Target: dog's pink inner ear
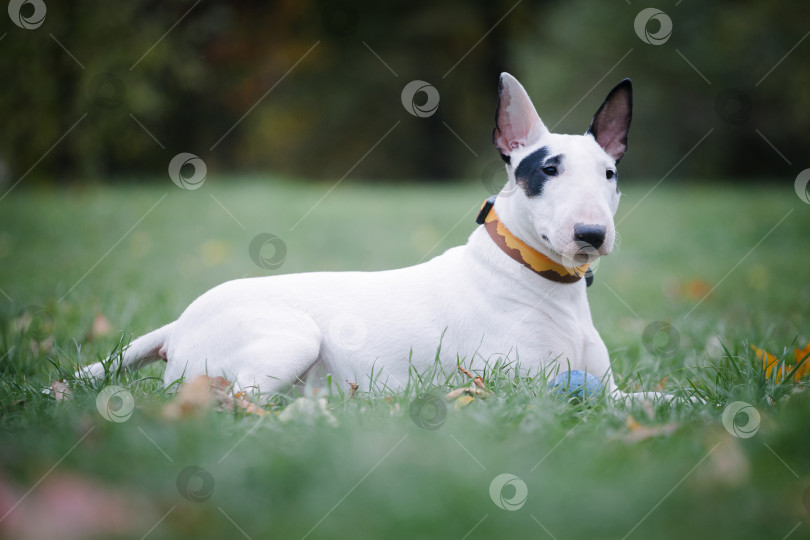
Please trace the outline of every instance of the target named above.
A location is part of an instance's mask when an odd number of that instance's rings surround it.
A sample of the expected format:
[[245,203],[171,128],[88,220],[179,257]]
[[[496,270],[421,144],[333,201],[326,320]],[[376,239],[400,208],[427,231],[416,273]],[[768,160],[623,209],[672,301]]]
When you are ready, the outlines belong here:
[[619,161],[627,149],[627,137],[632,116],[632,89],[629,80],[625,80],[612,90],[593,118],[588,132],[592,134],[597,142],[614,160]]
[[530,99],[520,83],[509,74],[504,73],[501,77],[499,88],[499,98],[496,116],[496,126],[493,132],[493,143],[503,156],[508,156],[516,149],[529,145],[540,138],[545,128]]

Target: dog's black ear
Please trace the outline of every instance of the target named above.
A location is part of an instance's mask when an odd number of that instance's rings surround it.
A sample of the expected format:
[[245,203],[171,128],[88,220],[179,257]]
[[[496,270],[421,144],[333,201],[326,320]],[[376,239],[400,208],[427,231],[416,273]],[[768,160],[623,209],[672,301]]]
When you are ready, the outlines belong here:
[[508,163],[510,154],[516,149],[532,144],[541,138],[548,131],[536,111],[527,93],[520,83],[514,77],[507,73],[502,73],[499,80],[498,103],[496,111],[496,125],[493,131],[493,143],[500,153],[502,158]]
[[632,117],[632,85],[630,79],[624,79],[610,91],[607,97],[594,116],[586,134],[591,134],[608,155],[612,157],[618,162],[624,154],[627,148],[627,137]]

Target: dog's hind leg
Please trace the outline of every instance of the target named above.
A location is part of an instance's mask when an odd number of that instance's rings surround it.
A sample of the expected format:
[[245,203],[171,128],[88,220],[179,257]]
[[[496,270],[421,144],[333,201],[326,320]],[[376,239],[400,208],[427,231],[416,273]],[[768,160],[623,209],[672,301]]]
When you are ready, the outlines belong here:
[[182,377],[188,380],[200,375],[221,376],[234,384],[236,391],[258,392],[264,395],[277,392],[298,381],[318,360],[321,349],[321,330],[313,319],[304,311],[287,307],[269,307],[265,302],[255,306],[245,301],[238,309],[223,310],[213,315],[199,317],[193,312],[180,318],[174,340],[170,343],[164,380],[167,386]]
[[238,358],[233,359],[233,369],[235,388],[244,391],[256,392],[266,395],[278,392],[303,381],[304,376],[318,361],[321,342],[308,332],[280,335],[271,331],[266,337],[252,342],[241,350]]

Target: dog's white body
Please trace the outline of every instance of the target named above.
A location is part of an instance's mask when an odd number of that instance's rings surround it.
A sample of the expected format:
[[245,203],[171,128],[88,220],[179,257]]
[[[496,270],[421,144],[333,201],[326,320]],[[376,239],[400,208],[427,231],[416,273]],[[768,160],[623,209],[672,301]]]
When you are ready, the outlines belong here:
[[164,333],[163,345],[168,361],[164,381],[206,373],[223,376],[243,388],[254,387],[270,393],[299,379],[318,362],[336,380],[369,384],[373,372],[378,384],[397,389],[407,384],[410,365],[421,373],[431,366],[441,343],[441,361],[454,369],[458,357],[480,367],[499,358],[519,359],[523,369],[537,368],[563,359],[571,362],[571,367],[602,375],[609,370],[608,353],[591,321],[584,281],[570,286],[552,282],[515,263],[497,248],[483,228],[478,228],[466,246],[457,247],[419,266],[381,272],[313,273],[237,280],[220,285],[201,296]]
[[[512,259],[495,244],[483,227],[478,227],[464,246],[454,248],[422,265],[382,272],[313,273],[235,280],[216,287],[195,300],[176,321],[134,341],[123,355],[124,367],[132,369],[161,358],[167,361],[164,379],[167,385],[181,377],[221,374],[241,389],[258,389],[262,394],[275,392],[299,381],[316,366],[344,387],[347,381],[396,389],[406,385],[411,368],[421,373],[433,366],[438,346],[442,365],[453,371],[459,359],[471,363],[473,370],[501,360],[516,361],[523,372],[553,374],[558,370],[577,369],[605,378],[609,391],[615,391],[607,350],[592,322],[584,279],[572,284],[550,281]],[[577,136],[549,134],[520,84],[507,73],[502,75],[495,143],[508,162],[509,180],[493,206],[503,224],[524,242],[559,263],[565,256],[582,263],[572,232],[578,224],[597,224],[605,230],[597,255],[611,253],[614,237],[613,218],[620,199],[616,183],[605,178],[625,149],[629,114],[622,129],[615,129],[616,104],[603,130],[609,137],[607,142],[594,134]],[[529,196],[528,180],[515,178],[518,163],[539,150],[560,157],[553,181],[543,176],[541,196]],[[100,376],[104,368],[97,363],[84,369],[85,375]]]

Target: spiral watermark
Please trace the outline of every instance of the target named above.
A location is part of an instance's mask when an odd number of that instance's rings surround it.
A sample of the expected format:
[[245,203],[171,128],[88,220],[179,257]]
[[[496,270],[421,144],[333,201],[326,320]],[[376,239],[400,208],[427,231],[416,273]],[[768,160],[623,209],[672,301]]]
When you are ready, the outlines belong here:
[[29,30],[37,29],[43,24],[46,17],[47,9],[44,0],[11,0],[8,5],[8,13],[11,20],[14,24],[21,28]]
[[[726,430],[732,435],[739,438],[749,438],[754,436],[758,431],[760,424],[760,413],[754,406],[748,403],[740,401],[735,401],[726,406],[722,414],[722,422]],[[744,419],[744,423],[740,422],[741,414]]]
[[592,273],[595,273],[598,269],[600,261],[600,255],[597,248],[583,241],[576,241],[568,243],[561,252],[562,265],[572,274],[584,265],[588,265]]
[[359,15],[358,11],[352,4],[342,1],[331,1],[326,3],[322,9],[321,16],[321,21],[323,26],[327,33],[337,37],[343,37],[348,36],[354,33],[358,26],[359,20]]
[[90,82],[89,89],[90,99],[96,106],[107,109],[111,109],[115,108],[123,102],[126,96],[127,89],[123,79],[112,73],[106,72],[96,75]]
[[[206,178],[207,172],[207,168],[203,160],[194,154],[183,152],[174,156],[170,162],[168,169],[169,175],[173,182],[179,187],[186,190],[196,190],[202,186]],[[193,172],[189,171],[191,168]]]
[[[440,98],[438,90],[429,83],[419,80],[414,80],[405,85],[401,94],[401,100],[404,108],[412,115],[423,118],[431,116],[437,111],[439,104]],[[416,96],[421,93],[425,94],[426,98],[425,102],[421,104],[416,104]]]
[[261,268],[271,270],[279,269],[285,262],[287,253],[287,247],[284,241],[276,235],[271,233],[260,233],[253,238],[249,246],[249,254],[254,263]]
[[119,386],[111,385],[102,389],[97,396],[96,405],[98,412],[108,421],[118,423],[122,423],[128,420],[132,416],[135,406],[134,398],[128,390]]
[[428,430],[438,430],[444,423],[447,416],[447,407],[444,398],[439,394],[432,392],[426,392],[412,401],[409,406],[409,414],[414,423],[421,428]]
[[[489,488],[489,492],[491,499],[495,505],[504,510],[511,511],[516,511],[523,507],[528,497],[528,488],[525,482],[517,476],[509,473],[504,473],[497,476],[492,480]],[[514,493],[506,494],[504,493],[507,487],[512,489]]]
[[44,340],[53,334],[54,328],[54,319],[49,310],[41,306],[33,305],[25,308],[19,315],[16,320],[16,329],[28,337],[38,342]]
[[366,342],[368,334],[368,329],[364,320],[356,316],[345,314],[341,314],[334,318],[329,325],[328,333],[333,344],[342,349],[350,351],[355,351],[361,349]]
[[504,162],[500,160],[492,160],[485,164],[481,171],[480,179],[482,184],[488,193],[492,195],[497,195],[500,197],[508,197],[518,189],[515,183],[510,188],[506,189],[509,179]]
[[209,500],[213,494],[214,487],[215,483],[214,478],[206,469],[195,465],[191,465],[181,470],[176,479],[176,484],[178,491],[182,497],[192,502],[200,503]]
[[[656,8],[645,8],[638,13],[634,21],[634,28],[637,35],[643,42],[652,45],[662,45],[670,39],[672,33],[673,25],[671,18],[664,12]],[[658,31],[651,32],[649,28],[651,21],[658,24]]]
[[809,187],[810,181],[810,167],[800,172],[795,179],[794,186],[797,195],[805,204],[810,204],[810,191]]
[[680,339],[680,334],[674,326],[664,321],[654,321],[646,326],[642,335],[642,344],[649,353],[658,358],[668,359],[674,357],[679,349]]
[[717,96],[714,104],[716,112],[721,119],[728,124],[737,125],[745,122],[750,118],[752,110],[752,99],[748,94],[740,90],[732,88],[727,88],[720,92]]

